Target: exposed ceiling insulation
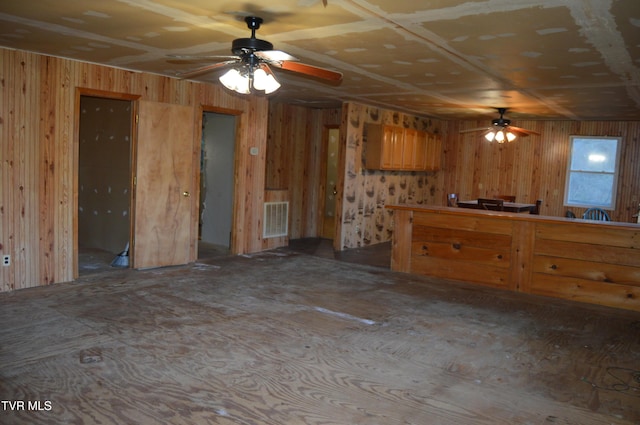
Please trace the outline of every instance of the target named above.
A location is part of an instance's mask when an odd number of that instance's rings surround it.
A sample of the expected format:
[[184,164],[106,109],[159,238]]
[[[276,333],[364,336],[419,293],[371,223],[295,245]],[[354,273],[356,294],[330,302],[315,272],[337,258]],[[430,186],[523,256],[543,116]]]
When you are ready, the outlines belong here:
[[[232,40],[251,36],[243,17],[254,14],[265,20],[256,35],[305,63],[343,72],[343,81],[337,85],[279,70],[275,72],[283,87],[272,96],[277,100],[315,107],[328,107],[349,100],[444,119],[473,119],[494,117],[496,107],[508,107],[510,119],[640,120],[640,0],[274,0],[250,3],[219,0],[60,0],[0,1],[0,42],[2,46],[129,69],[173,76],[207,64],[173,60],[169,55],[229,55]],[[221,70],[194,79],[217,85]]]

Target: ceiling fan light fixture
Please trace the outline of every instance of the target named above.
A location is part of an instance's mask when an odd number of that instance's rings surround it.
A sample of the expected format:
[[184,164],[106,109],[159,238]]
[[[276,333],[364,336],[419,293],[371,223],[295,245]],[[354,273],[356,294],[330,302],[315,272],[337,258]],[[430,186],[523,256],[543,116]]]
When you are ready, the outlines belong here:
[[241,94],[250,94],[253,90],[262,91],[266,94],[273,93],[281,87],[280,83],[277,81],[266,65],[263,65],[252,71],[252,67],[233,68],[228,71],[219,77],[219,81],[228,89]]
[[267,94],[272,93],[279,89],[281,85],[275,78],[273,74],[272,74],[261,67],[255,70],[254,75],[253,87],[257,90],[263,91]]
[[232,68],[220,77],[219,76],[219,81],[227,88],[241,94],[250,94],[250,76],[246,73],[241,73],[237,68]]
[[516,139],[516,135],[510,131],[504,129],[504,128],[497,131],[491,131],[486,134],[485,135],[486,140],[490,142],[496,141],[499,143],[504,143],[505,141],[510,142]]

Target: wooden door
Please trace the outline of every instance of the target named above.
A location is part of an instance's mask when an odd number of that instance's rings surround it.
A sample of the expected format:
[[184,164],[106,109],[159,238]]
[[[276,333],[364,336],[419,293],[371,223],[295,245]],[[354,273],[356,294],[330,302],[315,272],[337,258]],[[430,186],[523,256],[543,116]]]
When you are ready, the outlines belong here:
[[193,234],[195,227],[194,214],[192,214],[193,202],[198,199],[194,189],[194,176],[197,171],[194,167],[194,108],[186,106],[145,101],[140,101],[136,153],[135,176],[133,247],[133,268],[148,268],[184,264],[195,260]]

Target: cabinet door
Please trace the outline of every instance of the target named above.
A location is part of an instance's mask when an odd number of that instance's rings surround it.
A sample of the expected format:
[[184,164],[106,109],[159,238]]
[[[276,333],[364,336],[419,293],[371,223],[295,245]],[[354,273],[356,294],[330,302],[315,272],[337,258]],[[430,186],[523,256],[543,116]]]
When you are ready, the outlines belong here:
[[405,132],[403,169],[410,170],[415,170],[419,171],[428,169],[427,166],[427,155],[428,135],[427,133],[411,129],[406,129]]
[[383,130],[381,152],[382,150],[380,168],[383,169],[401,169],[403,158],[403,145],[404,133],[402,128],[400,128],[389,126],[384,126]]
[[404,129],[397,127],[388,127],[391,131],[392,136],[391,157],[391,163],[390,168],[396,170],[402,168],[403,164],[404,135]]
[[415,129],[404,129],[403,156],[402,168],[408,170],[415,170],[417,162],[416,152],[417,144],[418,133]]
[[392,168],[395,161],[393,157],[395,149],[396,142],[396,138],[394,128],[385,126],[383,127],[382,136],[381,150],[380,167],[383,169],[388,169]]

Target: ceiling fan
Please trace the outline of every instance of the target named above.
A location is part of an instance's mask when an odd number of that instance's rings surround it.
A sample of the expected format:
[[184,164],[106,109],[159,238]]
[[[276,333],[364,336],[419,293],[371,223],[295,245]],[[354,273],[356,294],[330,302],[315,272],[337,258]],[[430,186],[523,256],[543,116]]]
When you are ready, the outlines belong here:
[[525,137],[529,135],[537,135],[541,134],[535,131],[522,128],[511,125],[511,120],[504,118],[504,115],[508,108],[496,108],[500,115],[500,117],[492,120],[492,127],[485,127],[461,130],[460,133],[465,133],[479,131],[485,131],[485,138],[489,141],[497,141],[498,143],[511,142],[517,137]]
[[271,71],[270,66],[334,82],[340,82],[343,77],[341,73],[318,67],[301,63],[294,57],[282,51],[274,50],[272,43],[256,38],[256,32],[263,22],[262,18],[254,16],[246,16],[244,20],[251,31],[251,37],[232,40],[232,56],[193,56],[171,55],[172,58],[189,60],[200,59],[222,59],[222,61],[204,66],[178,75],[182,78],[191,78],[221,69],[232,67],[229,71],[220,77],[220,81],[228,88],[240,93],[247,94],[255,90],[268,94],[278,89],[280,85]]

